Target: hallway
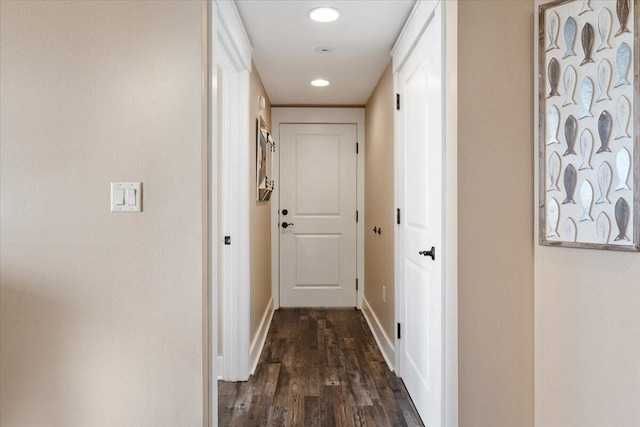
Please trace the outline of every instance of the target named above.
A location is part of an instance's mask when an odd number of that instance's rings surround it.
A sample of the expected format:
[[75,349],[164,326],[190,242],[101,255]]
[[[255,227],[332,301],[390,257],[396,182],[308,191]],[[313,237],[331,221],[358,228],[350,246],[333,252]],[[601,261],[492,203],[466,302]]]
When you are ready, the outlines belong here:
[[219,381],[219,426],[230,426],[422,426],[419,418],[401,381],[389,370],[361,312],[353,309],[330,310],[326,309],[281,309],[275,313],[255,375],[246,382],[235,383]]

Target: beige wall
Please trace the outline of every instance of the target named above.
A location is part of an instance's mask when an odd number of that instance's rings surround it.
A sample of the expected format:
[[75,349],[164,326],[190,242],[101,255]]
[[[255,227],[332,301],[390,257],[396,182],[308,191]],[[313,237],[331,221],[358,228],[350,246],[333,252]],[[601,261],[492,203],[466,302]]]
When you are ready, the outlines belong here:
[[[394,142],[393,77],[391,64],[389,64],[365,106],[365,131],[366,139],[365,164],[365,297],[372,311],[376,315],[389,338],[393,340],[394,332],[394,235],[395,228],[394,217]],[[373,227],[382,227],[381,235],[372,233]],[[383,302],[382,286],[386,286],[386,302]]]
[[461,427],[533,427],[533,223],[533,165],[532,28],[533,10],[531,1],[476,1],[459,1],[458,18],[458,102],[459,280],[459,414]]
[[540,427],[623,427],[640,426],[640,254],[610,251],[544,247],[536,244],[535,281],[535,407],[536,425]]
[[[0,425],[5,426],[202,426],[203,413],[202,244],[202,145],[201,2],[1,2],[0,6],[1,249],[0,270]],[[110,213],[109,183],[113,181],[143,181],[143,214]]]
[[[253,342],[272,294],[271,285],[271,211],[270,202],[256,202],[257,187],[256,172],[256,135],[257,117],[260,113],[271,130],[271,105],[258,72],[252,63],[252,71],[250,75],[250,125],[249,142],[250,164],[249,168],[251,189],[250,198],[250,299],[250,342]],[[266,97],[266,108],[262,111],[258,111],[258,96]]]

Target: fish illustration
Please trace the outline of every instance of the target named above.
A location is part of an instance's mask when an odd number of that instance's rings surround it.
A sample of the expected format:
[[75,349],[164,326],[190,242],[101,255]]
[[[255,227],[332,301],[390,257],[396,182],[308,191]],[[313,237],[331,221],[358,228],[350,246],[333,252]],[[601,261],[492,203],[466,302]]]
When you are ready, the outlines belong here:
[[600,195],[595,204],[600,204],[604,203],[609,204],[611,203],[608,197],[609,191],[611,186],[612,176],[612,172],[611,167],[606,161],[601,164],[598,170],[598,184]]
[[590,112],[593,99],[594,91],[594,86],[593,81],[588,77],[584,77],[581,87],[581,92],[580,94],[583,110],[579,118],[580,119],[593,117],[591,110]]
[[547,31],[548,45],[546,49],[547,52],[555,49],[559,49],[557,42],[559,27],[560,23],[560,19],[558,15],[555,11],[550,11],[548,18]]
[[577,30],[577,25],[575,20],[573,17],[569,17],[566,21],[564,27],[564,37],[566,48],[566,50],[563,56],[563,59],[572,56],[576,56],[576,53],[574,51],[574,47]]
[[610,237],[610,233],[611,225],[610,220],[608,216],[604,211],[598,217],[596,224],[596,233],[598,238],[600,242],[604,244],[608,243]]
[[569,164],[566,168],[564,174],[564,184],[566,193],[566,197],[562,204],[566,204],[568,203],[575,204],[574,196],[577,178],[577,173],[573,165]]
[[600,92],[596,102],[607,100],[612,100],[608,92],[610,87],[612,71],[612,67],[610,63],[607,59],[602,59],[598,66],[597,75],[598,84]]
[[593,199],[593,188],[591,184],[587,179],[582,184],[580,188],[580,204],[582,208],[582,215],[579,222],[588,221],[593,221],[593,218],[591,216],[591,211]]
[[579,13],[579,15],[583,15],[582,14],[593,10],[590,5],[590,0],[582,0],[582,7]]
[[577,81],[577,71],[573,66],[569,65],[565,70],[563,76],[563,80],[565,96],[565,99],[562,106],[573,105],[577,104],[574,98]]
[[577,227],[574,220],[572,218],[568,218],[565,222],[564,229],[564,239],[567,241],[575,242],[577,239]]
[[611,34],[612,17],[611,13],[605,6],[601,11],[599,15],[598,22],[598,30],[600,41],[599,45],[597,49],[598,52],[607,49],[611,49],[611,45],[609,44],[610,32]]
[[618,100],[616,104],[616,112],[617,134],[614,139],[631,138],[628,132],[628,127],[631,111],[631,106],[629,100],[623,95],[621,95]]
[[616,156],[616,172],[618,179],[618,185],[615,190],[617,191],[626,190],[631,190],[627,183],[628,177],[630,172],[631,158],[629,153],[626,148],[622,147],[618,152]]
[[560,93],[558,91],[558,87],[560,76],[560,65],[558,59],[552,58],[548,66],[548,77],[550,85],[550,92],[548,98],[556,96],[560,96]]
[[610,114],[608,111],[604,110],[601,114],[598,121],[598,131],[601,143],[601,147],[597,150],[596,154],[604,152],[611,152],[609,146],[610,134],[611,136],[612,119]]
[[582,164],[578,170],[590,169],[594,168],[590,165],[592,154],[594,142],[592,133],[586,128],[582,133],[580,139],[580,148],[582,159]]
[[546,220],[549,226],[549,230],[547,234],[547,238],[555,237],[559,237],[557,230],[559,220],[560,210],[559,204],[555,198],[551,198],[547,206],[547,211]]
[[616,5],[616,10],[618,19],[620,24],[620,28],[616,34],[616,37],[624,33],[630,32],[627,27],[627,23],[630,10],[629,0],[617,0]]
[[560,174],[561,166],[561,159],[557,152],[553,152],[549,158],[548,167],[548,171],[550,183],[547,191],[560,191],[558,184]]
[[566,156],[572,154],[576,154],[574,150],[577,134],[577,129],[578,125],[577,121],[573,115],[570,115],[567,119],[565,123],[564,129],[565,137],[567,144],[567,148],[563,156]]
[[619,232],[618,235],[614,240],[616,241],[625,240],[630,241],[626,234],[629,218],[629,206],[625,199],[619,198],[615,206],[615,217]]
[[548,140],[547,145],[558,144],[561,142],[557,139],[559,127],[560,117],[559,109],[556,106],[552,105],[547,112],[547,121],[546,121],[548,132]]
[[618,87],[624,85],[631,85],[627,78],[628,73],[631,59],[631,49],[627,44],[623,42],[618,48],[616,55],[616,62],[619,78],[613,87]]
[[593,63],[592,55],[594,42],[594,30],[592,24],[586,23],[582,30],[581,37],[582,45],[585,57],[584,58],[580,65],[584,65],[588,63]]

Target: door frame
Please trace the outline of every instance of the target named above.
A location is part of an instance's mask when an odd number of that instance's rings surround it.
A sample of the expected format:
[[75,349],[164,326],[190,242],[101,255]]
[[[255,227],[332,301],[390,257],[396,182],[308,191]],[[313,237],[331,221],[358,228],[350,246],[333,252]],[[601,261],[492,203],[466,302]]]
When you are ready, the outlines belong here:
[[[443,219],[444,225],[443,240],[444,248],[440,251],[444,257],[443,280],[443,367],[442,413],[443,427],[458,427],[458,274],[457,167],[457,18],[458,0],[418,0],[392,51],[392,66],[394,77],[394,93],[398,93],[400,70],[410,55],[415,52],[417,43],[430,21],[438,4],[442,2],[443,78],[443,112],[444,116],[443,133]],[[395,323],[400,323],[404,316],[404,307],[400,297],[404,291],[403,284],[399,279],[400,253],[400,233],[396,231],[394,241],[395,273]],[[394,189],[396,206],[399,206],[399,193],[398,186],[402,169],[399,152],[401,142],[399,136],[399,114],[396,109],[394,117]],[[395,366],[397,375],[402,377],[403,371],[401,360],[403,341],[396,336]]]
[[217,104],[211,101],[217,99],[217,85],[212,84],[217,78],[217,67],[212,66],[217,52],[217,37],[212,33],[213,27],[212,23],[217,22],[217,6],[210,0],[202,0],[202,121],[202,192],[203,202],[202,206],[203,274],[202,280],[203,296],[203,425],[207,427],[217,426],[218,414],[217,363],[218,342],[217,295],[217,281],[213,279],[217,276],[217,247],[211,243],[217,241],[217,227],[212,227],[212,224],[217,224],[217,209],[214,209],[217,198],[217,188],[212,179],[217,173],[217,150],[213,150],[217,143]]
[[279,216],[280,202],[279,197],[280,165],[279,152],[280,124],[354,124],[358,127],[356,136],[359,147],[357,158],[357,165],[356,208],[360,214],[356,226],[357,244],[356,255],[358,288],[356,294],[357,308],[361,309],[365,286],[364,275],[364,227],[365,221],[364,204],[365,126],[365,108],[319,108],[273,107],[271,111],[272,125],[272,134],[276,143],[276,152],[274,157],[273,172],[275,179],[275,186],[271,200],[271,215],[272,219],[271,232],[272,260],[272,293],[274,304],[274,309],[280,308],[279,277],[280,243]]
[[[250,374],[250,257],[249,214],[250,204],[249,141],[250,117],[249,92],[252,48],[234,2],[215,0],[213,5],[218,7],[215,32],[212,36],[217,38],[217,49],[213,67],[218,67],[223,80],[219,88],[216,81],[217,96],[220,107],[218,129],[219,140],[213,145],[220,161],[215,165],[220,171],[211,174],[211,187],[218,190],[217,222],[211,224],[211,241],[217,252],[218,272],[216,278],[219,282],[220,298],[221,304],[215,306],[216,311],[221,306],[218,318],[221,322],[222,360],[216,357],[217,378],[229,381],[246,381]],[[230,236],[230,244],[225,244],[224,236]]]

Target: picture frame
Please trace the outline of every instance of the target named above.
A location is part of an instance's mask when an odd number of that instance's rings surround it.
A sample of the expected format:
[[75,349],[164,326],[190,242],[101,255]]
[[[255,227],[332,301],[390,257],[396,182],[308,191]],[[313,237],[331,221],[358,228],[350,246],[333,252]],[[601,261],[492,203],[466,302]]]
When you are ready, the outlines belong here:
[[637,28],[640,22],[640,0],[556,0],[539,6],[538,58],[539,140],[539,244],[548,246],[627,251],[640,251],[640,111],[640,33]]
[[274,180],[272,176],[273,162],[273,157],[275,150],[275,143],[262,116],[257,115],[256,152],[256,177],[257,191],[256,200],[259,202],[265,202],[270,200],[274,187]]

